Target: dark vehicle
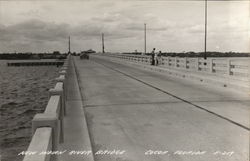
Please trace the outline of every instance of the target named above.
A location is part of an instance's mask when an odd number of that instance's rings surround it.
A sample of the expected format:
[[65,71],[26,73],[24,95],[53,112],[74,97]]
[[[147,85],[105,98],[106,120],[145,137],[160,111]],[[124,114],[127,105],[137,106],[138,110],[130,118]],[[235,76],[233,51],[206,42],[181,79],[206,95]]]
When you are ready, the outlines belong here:
[[80,58],[81,59],[89,59],[89,54],[85,53],[81,53]]
[[80,55],[80,59],[89,59],[89,54],[95,53],[97,52],[91,49],[90,49],[86,51],[82,51]]

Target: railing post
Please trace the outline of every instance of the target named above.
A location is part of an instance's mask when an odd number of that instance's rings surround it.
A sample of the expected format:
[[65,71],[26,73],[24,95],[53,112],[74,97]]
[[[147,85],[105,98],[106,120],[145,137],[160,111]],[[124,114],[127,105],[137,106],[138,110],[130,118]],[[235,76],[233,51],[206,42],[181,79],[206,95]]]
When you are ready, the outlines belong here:
[[196,60],[196,68],[198,72],[199,70],[199,56]]
[[60,142],[64,142],[64,120],[63,122],[64,118],[65,113],[66,115],[65,102],[63,90],[51,89],[49,91],[49,95],[51,96],[56,95],[60,95],[60,114],[59,112],[60,127],[61,127],[60,130],[61,135],[60,136]]
[[65,75],[60,75],[59,77],[55,79],[57,82],[62,82],[63,84],[64,100],[64,103],[66,101],[67,97],[67,86],[66,82]]
[[66,70],[63,70],[59,71],[59,73],[60,75],[64,75],[66,79],[66,74],[67,74]]
[[227,73],[229,75],[231,75],[231,59],[228,59],[227,62],[227,70],[228,68]]
[[171,61],[169,56],[166,58],[168,58],[168,62],[167,63],[169,67],[170,65],[170,61]]
[[178,60],[176,55],[175,60],[175,66],[177,69],[178,65]]
[[66,99],[67,89],[66,83],[67,79],[67,71],[66,70],[63,70],[59,71],[60,76],[61,75],[64,75],[64,78],[65,80],[63,85],[64,87],[65,92],[64,90],[65,96]]
[[68,67],[67,66],[63,66],[62,68],[61,66],[61,70],[65,70],[67,72],[68,71]]
[[184,65],[185,69],[188,69],[187,64],[187,57],[185,57],[184,60]]
[[211,57],[210,62],[210,72],[213,73],[213,59]]
[[[59,142],[59,138],[60,134],[59,131],[60,123],[56,115],[57,114],[36,114],[33,119],[32,122],[32,134],[34,134],[37,128],[44,127],[51,127],[52,129],[52,151],[56,151],[58,150]],[[53,157],[53,161],[55,161],[57,160],[57,156],[55,155],[50,156]]]
[[68,59],[64,60],[63,68],[64,67],[68,67],[69,65],[69,59]]
[[59,77],[55,79],[57,82],[62,82],[64,86],[65,82],[65,76],[64,75],[60,75]]
[[69,65],[68,61],[66,60],[63,65],[63,67],[68,67]]
[[64,90],[62,89],[57,89],[53,88],[49,90],[49,97],[55,95],[60,95],[61,97],[61,107],[64,115],[66,115],[66,110],[65,99]]

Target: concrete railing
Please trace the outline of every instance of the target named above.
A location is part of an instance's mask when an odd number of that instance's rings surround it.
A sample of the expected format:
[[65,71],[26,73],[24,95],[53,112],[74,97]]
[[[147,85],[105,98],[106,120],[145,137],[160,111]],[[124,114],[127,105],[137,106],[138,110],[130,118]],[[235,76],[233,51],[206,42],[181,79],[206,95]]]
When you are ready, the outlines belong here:
[[49,90],[49,100],[45,110],[43,113],[37,114],[34,117],[32,121],[32,134],[33,134],[31,142],[27,150],[29,152],[35,152],[35,155],[25,155],[23,161],[53,161],[57,160],[57,156],[52,154],[58,150],[59,144],[64,142],[64,128],[63,119],[66,112],[65,99],[66,93],[65,95],[67,80],[67,73],[69,69],[69,63],[71,58],[69,55],[59,73],[60,75],[56,80],[57,82],[54,88]]
[[159,66],[173,67],[181,69],[189,70],[194,71],[198,71],[210,73],[215,73],[232,76],[245,77],[249,77],[249,73],[250,59],[248,58],[243,59],[241,58],[209,58],[205,60],[204,58],[190,58],[184,57],[186,58],[172,57],[162,57],[162,63],[158,65],[161,65]]
[[42,151],[51,151],[52,149],[52,128],[48,127],[44,127],[42,128],[38,128],[33,135],[32,140],[27,151],[33,152],[32,155],[25,155],[23,161],[49,161],[51,160],[51,156],[49,155],[39,153]]
[[[185,70],[207,74],[207,73],[220,75],[223,76],[237,77],[239,79],[245,80],[249,80],[250,74],[250,58],[242,58],[238,57],[232,58],[234,57],[228,58],[218,58],[212,57],[214,58],[208,58],[205,60],[204,58],[174,57],[167,57],[163,56],[159,58],[159,64],[158,66],[166,68]],[[150,65],[152,60],[151,56],[142,55],[122,54],[116,54],[107,53],[103,54],[99,54],[99,55],[112,57],[128,61],[137,62],[137,63],[146,64]]]

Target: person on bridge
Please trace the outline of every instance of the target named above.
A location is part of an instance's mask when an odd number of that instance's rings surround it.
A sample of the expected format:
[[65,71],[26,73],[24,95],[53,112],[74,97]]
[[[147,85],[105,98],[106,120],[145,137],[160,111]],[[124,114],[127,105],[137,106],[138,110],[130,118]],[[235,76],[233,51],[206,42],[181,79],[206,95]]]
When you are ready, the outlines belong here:
[[162,52],[160,50],[157,56],[157,65],[161,65],[162,63],[162,59],[161,55],[162,57]]
[[154,53],[154,59],[155,65],[156,67],[159,63],[159,55],[161,52],[160,50],[159,53]]
[[153,48],[153,51],[151,53],[151,65],[155,65],[155,58],[154,60],[155,54],[155,48]]

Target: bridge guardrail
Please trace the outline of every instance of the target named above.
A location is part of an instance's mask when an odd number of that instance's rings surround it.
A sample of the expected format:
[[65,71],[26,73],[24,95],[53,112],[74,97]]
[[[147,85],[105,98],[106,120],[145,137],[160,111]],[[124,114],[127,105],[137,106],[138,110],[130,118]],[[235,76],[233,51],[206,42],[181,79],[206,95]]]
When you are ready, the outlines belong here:
[[[52,150],[52,128],[50,127],[43,127],[36,129],[35,133],[34,133],[31,141],[27,151],[37,152],[42,151],[48,151]],[[34,155],[25,155],[23,161],[49,161],[51,160],[51,156],[49,155],[43,154],[45,155],[40,154],[36,155],[36,153],[34,157]],[[42,142],[40,141],[43,140]]]
[[59,73],[60,75],[57,79],[56,77],[57,82],[54,88],[49,90],[49,99],[48,103],[44,112],[35,115],[32,121],[32,132],[33,136],[27,151],[37,152],[37,155],[25,155],[23,161],[52,161],[50,160],[56,161],[58,156],[50,154],[58,150],[59,143],[63,143],[64,139],[64,131],[63,118],[66,113],[65,98],[66,87],[67,77],[67,72],[69,69],[69,61],[71,61],[71,56],[69,55],[65,61],[65,62]]
[[[243,80],[245,81],[249,81],[250,75],[250,58],[239,58],[235,57],[227,58],[215,58],[215,57],[204,59],[205,58],[179,57],[172,57],[168,56],[168,57],[163,56],[159,58],[160,62],[159,66],[161,67],[168,68],[180,69],[190,71],[205,73],[214,74],[218,76],[230,77],[230,78]],[[150,65],[151,60],[152,60],[151,56],[142,55],[124,54],[118,54],[106,53],[100,55],[116,58],[123,59],[123,60],[136,62]]]

